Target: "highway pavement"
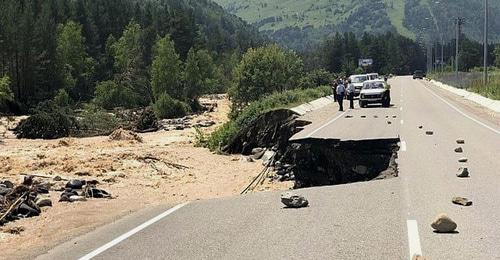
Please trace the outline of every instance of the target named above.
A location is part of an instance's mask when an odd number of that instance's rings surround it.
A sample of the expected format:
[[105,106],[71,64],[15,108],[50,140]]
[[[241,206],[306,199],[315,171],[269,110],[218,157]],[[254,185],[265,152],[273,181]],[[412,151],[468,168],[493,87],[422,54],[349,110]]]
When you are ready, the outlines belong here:
[[[311,138],[323,139],[356,140],[399,137],[401,141],[398,162],[401,176],[392,179],[325,187],[297,190],[309,199],[311,207],[300,209],[284,209],[280,202],[280,192],[260,193],[231,198],[195,202],[179,205],[146,209],[54,248],[37,259],[410,259],[415,254],[421,254],[431,259],[500,259],[500,124],[498,116],[472,106],[420,80],[413,80],[409,77],[398,77],[390,80],[393,105],[389,108],[374,107],[338,112],[336,106],[332,105],[305,115],[303,119],[313,122],[294,138],[298,139]],[[446,213],[458,223],[458,232],[451,234],[436,234],[429,225],[439,213]],[[473,200],[473,207],[463,207],[450,203],[454,196],[462,196]],[[460,166],[469,166],[471,178],[459,179],[455,175]],[[465,139],[464,153],[455,154],[456,139]],[[470,161],[466,164],[457,162],[460,157],[467,157]],[[434,135],[427,135],[425,131],[433,131]]]

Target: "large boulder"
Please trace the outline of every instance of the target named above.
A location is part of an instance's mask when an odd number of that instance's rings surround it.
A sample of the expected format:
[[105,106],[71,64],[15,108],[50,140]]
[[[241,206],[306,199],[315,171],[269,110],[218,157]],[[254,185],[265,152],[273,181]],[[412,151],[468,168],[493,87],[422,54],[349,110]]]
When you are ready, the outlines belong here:
[[439,214],[431,225],[432,228],[438,233],[450,233],[455,231],[457,227],[457,224],[449,217],[446,214],[442,213],[443,214]]
[[291,192],[287,192],[281,195],[281,201],[286,207],[291,208],[297,208],[308,207],[309,203],[307,199],[304,197],[300,195]]

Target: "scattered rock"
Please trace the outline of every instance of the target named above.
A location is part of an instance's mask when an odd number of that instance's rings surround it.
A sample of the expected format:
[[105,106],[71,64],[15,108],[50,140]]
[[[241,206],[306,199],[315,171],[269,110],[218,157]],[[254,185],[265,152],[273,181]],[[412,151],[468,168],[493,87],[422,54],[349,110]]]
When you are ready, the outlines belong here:
[[58,146],[62,146],[67,147],[70,145],[68,141],[63,139],[64,140],[60,140],[58,143]]
[[460,178],[467,178],[471,175],[470,174],[467,167],[460,167],[456,176]]
[[83,180],[74,179],[72,180],[71,180],[66,184],[66,188],[77,189],[82,189],[82,188],[86,183],[87,182]]
[[35,201],[36,205],[41,208],[44,207],[50,207],[52,206],[52,202],[50,198],[47,196],[38,196]]
[[452,200],[453,203],[458,205],[467,206],[471,206],[473,204],[472,201],[468,200],[467,198],[459,197],[454,197]]
[[276,153],[277,152],[271,151],[270,150],[265,152],[264,153],[261,159],[262,159],[262,164],[265,166],[270,166],[271,162],[274,157]]
[[434,132],[432,131],[426,131],[426,135],[434,135]]
[[387,121],[387,124],[391,125],[393,123],[391,121]]
[[462,163],[464,163],[468,162],[468,159],[464,157],[465,158],[460,158],[458,161]]
[[362,115],[361,118],[366,118],[366,116]]
[[286,207],[291,208],[297,208],[308,207],[309,203],[307,199],[304,197],[300,195],[291,192],[287,192],[281,195],[281,201]]
[[427,260],[429,259],[420,255],[415,254],[412,258],[412,260]]
[[82,201],[86,201],[86,198],[83,196],[75,195],[73,195],[69,197],[69,201],[72,202]]
[[352,115],[348,115],[344,117],[348,119],[349,119],[354,117]]
[[197,122],[195,125],[195,127],[198,127],[203,128],[212,126],[216,124],[216,122],[212,120],[204,120]]
[[463,153],[463,148],[461,147],[459,147],[454,150],[456,153]]
[[421,125],[417,127],[420,129],[423,129],[423,126]]
[[461,139],[458,139],[456,140],[457,144],[465,144],[465,140]]
[[450,218],[445,214],[443,213],[437,216],[435,221],[431,224],[431,227],[438,233],[450,233],[455,231],[457,227],[457,224]]
[[55,181],[62,181],[62,178],[60,176],[56,176],[52,179]]
[[248,162],[250,163],[255,161],[251,158],[253,157],[247,156],[241,156],[240,161],[243,162]]
[[266,150],[263,148],[254,148],[253,150],[252,148],[251,154],[253,155],[251,155],[254,160],[256,160],[261,159],[264,154]]
[[111,177],[103,179],[102,181],[108,183],[116,183],[116,178],[113,176],[111,176]]

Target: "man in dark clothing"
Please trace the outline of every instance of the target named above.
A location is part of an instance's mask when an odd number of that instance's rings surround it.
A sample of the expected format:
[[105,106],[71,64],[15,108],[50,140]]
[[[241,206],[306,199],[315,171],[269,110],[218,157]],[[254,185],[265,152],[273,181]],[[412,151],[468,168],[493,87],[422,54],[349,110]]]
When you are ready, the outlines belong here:
[[343,111],[343,103],[345,92],[345,88],[343,83],[341,81],[337,87],[336,92],[337,96],[337,100],[339,104],[339,111]]
[[334,80],[332,84],[332,88],[333,92],[334,102],[337,102],[337,96],[336,92],[337,84],[338,86],[337,80]]

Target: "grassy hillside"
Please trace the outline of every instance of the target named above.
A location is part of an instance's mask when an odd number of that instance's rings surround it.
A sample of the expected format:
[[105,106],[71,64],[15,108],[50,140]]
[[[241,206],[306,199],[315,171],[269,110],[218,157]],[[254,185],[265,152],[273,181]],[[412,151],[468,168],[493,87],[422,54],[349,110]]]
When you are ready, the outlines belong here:
[[[310,44],[320,40],[325,36],[335,32],[353,31],[358,34],[365,32],[374,32],[395,31],[410,38],[416,38],[420,35],[430,35],[435,39],[440,39],[442,34],[445,39],[453,39],[453,19],[458,16],[465,17],[467,22],[463,30],[468,36],[481,41],[482,35],[483,0],[443,0],[439,1],[429,0],[214,0],[230,12],[257,26],[260,30],[268,33],[272,38],[285,44],[299,49],[308,48]],[[492,39],[496,41],[500,40],[500,16],[494,15],[500,13],[500,1],[490,1]]]

